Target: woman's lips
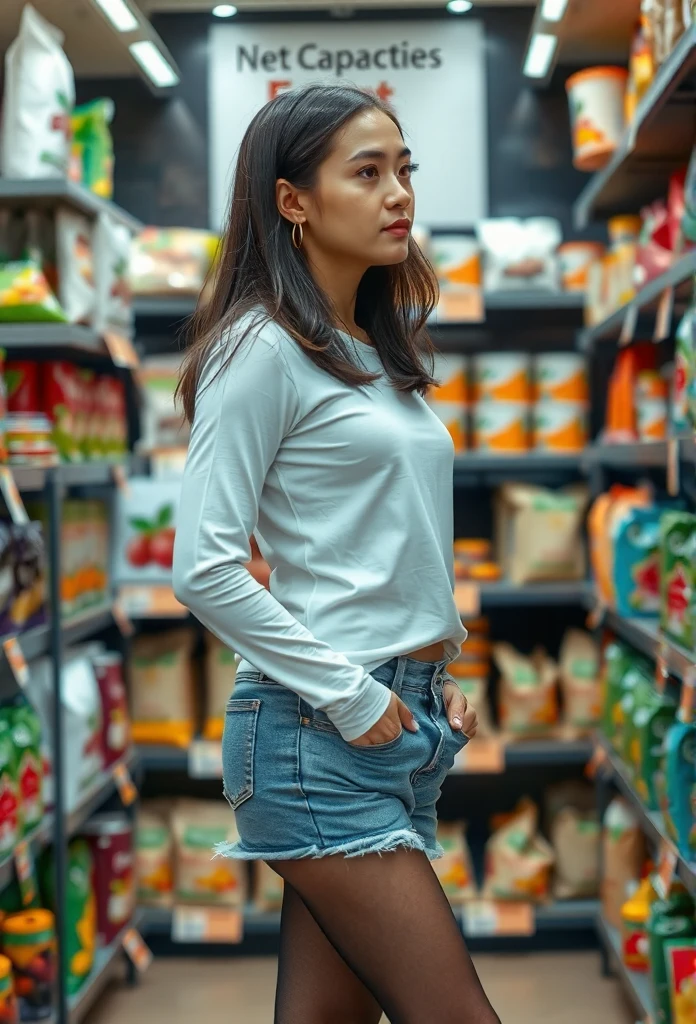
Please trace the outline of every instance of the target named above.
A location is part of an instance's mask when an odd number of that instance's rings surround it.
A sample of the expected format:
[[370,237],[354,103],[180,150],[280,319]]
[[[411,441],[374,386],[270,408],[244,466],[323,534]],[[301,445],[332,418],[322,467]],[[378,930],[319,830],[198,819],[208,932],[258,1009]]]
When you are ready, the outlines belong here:
[[383,230],[391,234],[395,237],[402,238],[408,235],[410,231],[410,222],[407,220],[398,220]]

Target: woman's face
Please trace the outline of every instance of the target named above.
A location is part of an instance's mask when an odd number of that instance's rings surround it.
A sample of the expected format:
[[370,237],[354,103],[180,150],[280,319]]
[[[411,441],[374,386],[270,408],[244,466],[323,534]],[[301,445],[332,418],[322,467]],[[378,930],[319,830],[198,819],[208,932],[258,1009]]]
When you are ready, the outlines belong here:
[[414,195],[411,178],[415,167],[411,161],[411,154],[394,122],[380,110],[372,109],[354,116],[337,135],[333,150],[319,169],[315,189],[299,196],[304,214],[304,244],[310,256],[315,258],[323,254],[346,258],[366,267],[401,263],[408,255],[409,237],[414,215]]

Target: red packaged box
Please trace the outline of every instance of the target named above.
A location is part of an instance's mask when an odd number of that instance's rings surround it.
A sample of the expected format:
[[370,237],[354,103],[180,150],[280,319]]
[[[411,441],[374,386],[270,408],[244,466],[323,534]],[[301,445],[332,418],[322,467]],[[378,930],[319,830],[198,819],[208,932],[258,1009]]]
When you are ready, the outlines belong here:
[[134,908],[135,890],[132,823],[121,811],[96,815],[84,826],[83,833],[89,842],[93,859],[93,884],[97,907],[97,944],[102,947],[110,945],[132,918]]
[[78,368],[67,362],[49,362],[43,364],[43,410],[54,425],[53,438],[59,453],[61,460],[72,462],[81,460],[80,439],[80,411],[83,406],[82,385]]
[[122,655],[113,651],[92,657],[92,663],[99,687],[102,707],[102,743],[105,765],[109,766],[122,757],[129,748],[131,739],[126,688],[123,680]]
[[35,362],[10,360],[5,364],[5,381],[7,393],[7,408],[10,413],[34,413],[43,411],[41,391],[40,364]]

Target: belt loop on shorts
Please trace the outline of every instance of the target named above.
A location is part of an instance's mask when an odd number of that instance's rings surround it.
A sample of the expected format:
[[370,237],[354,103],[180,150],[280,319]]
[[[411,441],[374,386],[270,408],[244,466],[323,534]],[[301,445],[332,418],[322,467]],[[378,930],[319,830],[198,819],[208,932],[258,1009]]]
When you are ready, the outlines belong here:
[[397,696],[401,696],[402,688],[402,684],[407,665],[408,659],[406,656],[399,656],[397,659],[397,665],[391,689]]

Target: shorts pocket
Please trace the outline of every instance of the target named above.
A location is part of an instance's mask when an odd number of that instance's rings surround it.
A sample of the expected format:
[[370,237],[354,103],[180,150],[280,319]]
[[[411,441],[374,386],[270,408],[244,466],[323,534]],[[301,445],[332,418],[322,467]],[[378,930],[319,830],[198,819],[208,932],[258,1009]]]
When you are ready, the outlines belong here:
[[223,793],[234,811],[246,800],[252,796],[254,787],[254,758],[258,717],[261,704],[260,699],[239,699],[231,698],[227,701],[222,747],[223,775]]
[[363,745],[357,746],[353,744],[349,744],[352,750],[362,753],[375,754],[381,752],[392,750],[401,745],[404,737],[405,730],[402,728],[398,736],[384,743],[378,744]]

